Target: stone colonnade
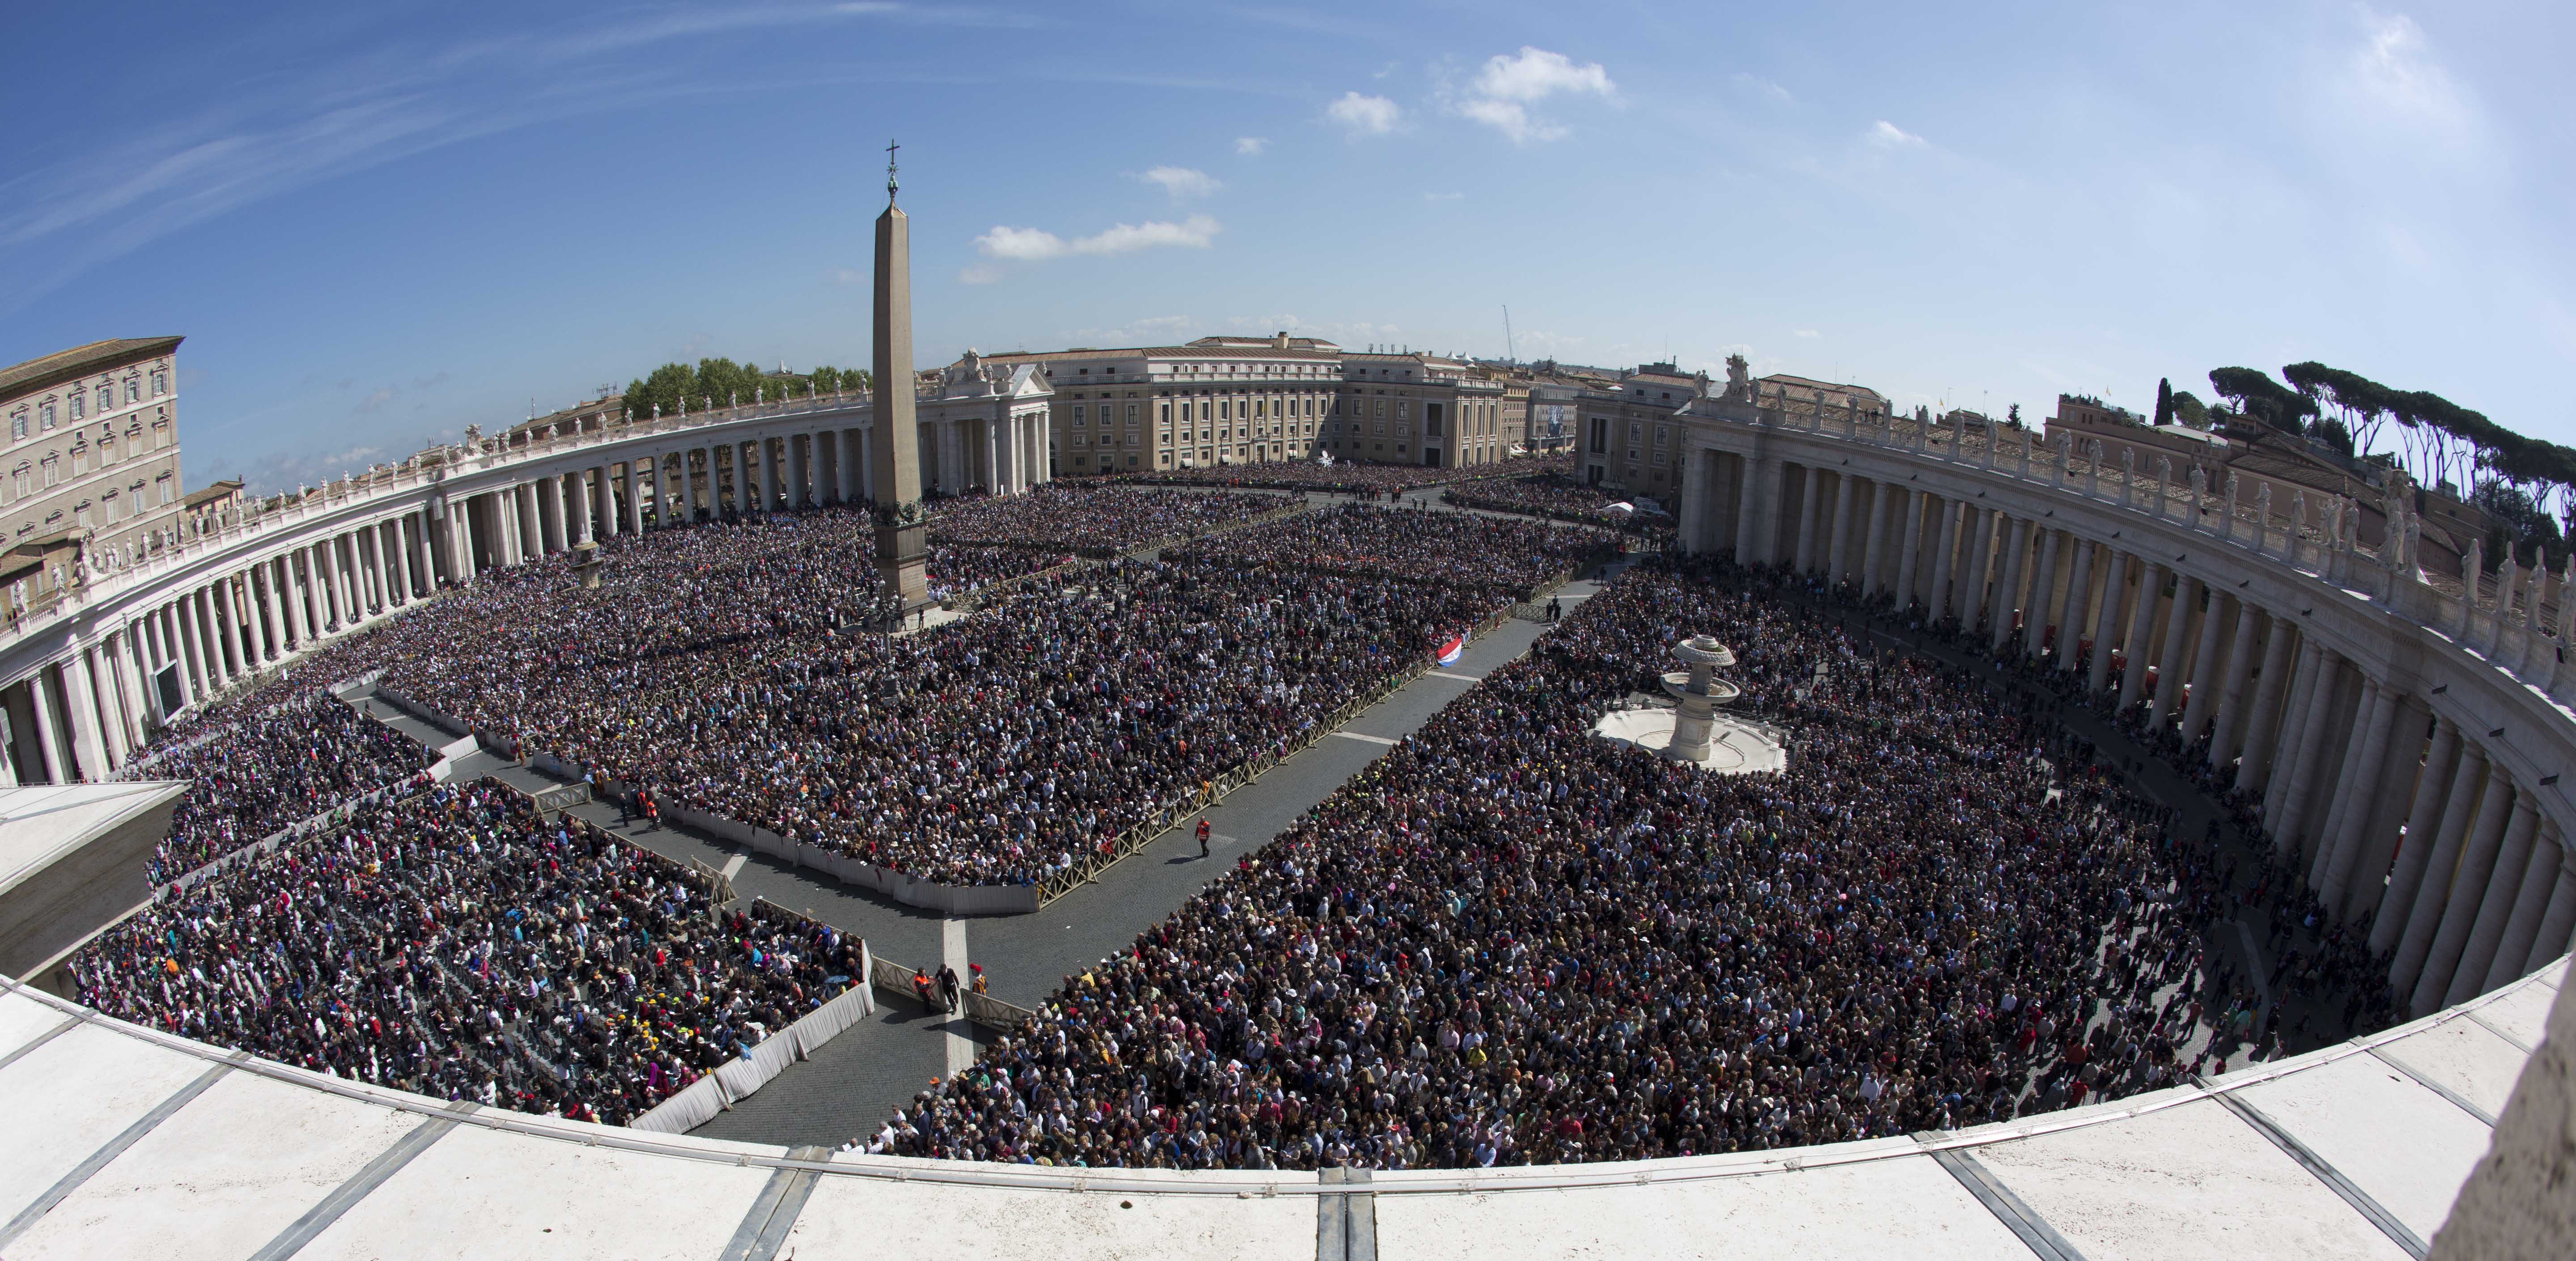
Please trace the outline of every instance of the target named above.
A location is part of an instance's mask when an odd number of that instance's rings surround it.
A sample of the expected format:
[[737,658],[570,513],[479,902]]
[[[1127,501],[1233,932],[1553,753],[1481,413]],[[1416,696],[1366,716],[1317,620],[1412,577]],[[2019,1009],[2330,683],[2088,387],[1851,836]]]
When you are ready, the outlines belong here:
[[[124,771],[132,755],[172,718],[317,646],[370,625],[450,584],[598,540],[706,517],[863,502],[873,478],[868,421],[845,412],[759,427],[720,424],[678,433],[643,432],[596,453],[532,451],[517,461],[525,471],[496,485],[477,477],[469,491],[434,483],[332,533],[294,531],[291,545],[258,547],[258,539],[155,587],[151,596],[69,624],[65,647],[0,687],[0,786],[103,780]],[[1020,493],[1049,480],[1044,407],[1000,417],[931,417],[920,425],[928,490]]]

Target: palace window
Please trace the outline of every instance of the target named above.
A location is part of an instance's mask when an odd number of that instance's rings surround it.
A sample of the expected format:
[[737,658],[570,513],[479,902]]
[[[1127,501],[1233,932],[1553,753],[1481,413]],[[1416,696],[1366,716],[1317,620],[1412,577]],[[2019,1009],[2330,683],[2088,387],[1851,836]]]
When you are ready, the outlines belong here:
[[11,420],[11,431],[13,439],[23,439],[29,435],[29,416],[26,409],[22,408],[12,413]]
[[40,404],[38,410],[39,427],[48,431],[58,425],[57,405],[56,400],[49,397]]
[[130,374],[124,380],[125,402],[130,403],[140,402],[142,397],[142,384],[139,376]]
[[154,397],[159,397],[169,393],[169,375],[167,369],[156,369],[151,375],[151,390]]

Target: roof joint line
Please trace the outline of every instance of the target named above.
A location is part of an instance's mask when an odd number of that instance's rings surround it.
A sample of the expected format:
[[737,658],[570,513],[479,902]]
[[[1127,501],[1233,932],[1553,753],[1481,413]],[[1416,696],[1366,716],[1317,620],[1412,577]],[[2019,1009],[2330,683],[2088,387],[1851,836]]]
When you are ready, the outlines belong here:
[[1373,1181],[1370,1169],[1343,1167],[1318,1171],[1317,1222],[1316,1261],[1376,1261],[1376,1229],[1374,1215],[1374,1192],[1366,1188]]
[[[1935,1148],[1927,1153],[1948,1172],[1997,1219],[2025,1244],[2039,1261],[2085,1261],[2084,1254],[1964,1148]],[[1917,1134],[1917,1141],[1940,1138],[1938,1134]]]
[[2294,1159],[2360,1213],[2414,1259],[2424,1261],[2429,1247],[2409,1227],[2331,1164],[2249,1102],[2232,1093],[2217,1089],[2206,1076],[2194,1075],[2202,1086],[2210,1088],[2214,1099]]
[[[720,1261],[774,1261],[820,1178],[815,1170],[782,1166],[776,1167],[720,1254]],[[790,1149],[786,1157],[791,1160],[829,1162],[832,1151],[820,1146],[802,1146]]]
[[[0,1249],[9,1246],[100,1171],[234,1069],[234,1062],[215,1064],[146,1113],[64,1175],[0,1229]],[[237,1051],[230,1058],[235,1061],[246,1060],[249,1053]]]
[[2411,1080],[2447,1100],[2492,1129],[2497,1125],[2497,1118],[2456,1091],[2420,1073],[2410,1066],[2388,1054],[2381,1046],[2372,1046],[2368,1053]]
[[22,1057],[36,1050],[55,1038],[81,1025],[85,1022],[78,1016],[73,1016],[19,1047],[0,1057],[0,1069],[6,1069]]
[[428,1119],[409,1131],[307,1211],[251,1257],[249,1261],[287,1261],[458,1124],[456,1117],[441,1116]]
[[2528,1056],[2536,1053],[2536,1049],[2519,1037],[2507,1031],[2481,1016],[2475,1009],[2468,1009],[2459,1014],[2505,1041],[2519,1051]]

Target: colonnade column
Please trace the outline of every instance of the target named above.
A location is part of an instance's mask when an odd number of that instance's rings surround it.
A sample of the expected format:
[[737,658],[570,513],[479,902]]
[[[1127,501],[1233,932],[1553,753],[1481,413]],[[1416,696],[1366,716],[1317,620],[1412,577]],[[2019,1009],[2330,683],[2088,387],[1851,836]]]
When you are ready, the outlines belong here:
[[638,458],[630,457],[625,463],[625,499],[622,514],[625,532],[640,535],[644,530],[642,493],[643,478],[640,474]]
[[1972,504],[1963,504],[1963,539],[1967,552],[1966,587],[1960,597],[1959,620],[1963,628],[1972,631],[1982,624],[1988,602],[1986,595],[1993,551],[1992,536],[1996,531],[1996,514],[1993,509]]
[[2152,650],[2155,619],[2161,600],[2166,571],[2163,566],[2140,557],[2138,561],[2138,581],[2127,630],[2122,643],[2124,663],[2116,710],[2124,713],[2143,696],[2145,679],[2149,669],[2148,656]]
[[2402,843],[2374,919],[2368,946],[2373,954],[2385,953],[2397,945],[2407,926],[2407,920],[2434,856],[2446,805],[2456,789],[2454,781],[2462,764],[2462,738],[2458,726],[2448,717],[2436,715],[2430,747],[2414,785]]
[[[89,648],[77,645],[60,666],[67,719],[70,727],[77,774],[89,780],[103,779],[108,770],[103,737],[99,729],[94,701],[96,694],[88,662]],[[66,782],[59,776],[56,782]]]
[[2236,785],[2247,793],[2259,793],[2268,786],[2271,769],[2278,759],[2278,735],[2292,663],[2290,654],[2297,631],[2285,618],[2267,616],[2268,634],[2252,705],[2244,716],[2239,733],[2233,739],[2234,749],[2242,756]]
[[203,587],[193,587],[180,597],[174,609],[181,644],[197,679],[196,699],[209,699],[220,690],[217,675],[205,651],[205,640],[198,620]]
[[[2499,943],[2486,974],[2476,992],[2487,992],[2529,973],[2537,966],[2529,960],[2540,942],[2540,931],[2565,861],[2558,824],[2545,819],[2522,868],[2516,875],[2517,886]],[[2568,942],[2562,933],[2557,945],[2564,947]]]
[[1826,555],[1822,558],[1829,585],[1841,585],[1848,571],[1844,558],[1847,553],[1855,507],[1854,477],[1847,472],[1838,476],[1831,521],[1827,523],[1828,534],[1824,540]]
[[2517,790],[2512,815],[2499,847],[2476,888],[2476,908],[2461,956],[2439,1003],[2445,1006],[2462,1003],[2484,991],[2486,977],[2498,957],[2500,945],[2512,913],[2536,842],[2539,818],[2533,794]]
[[2029,581],[2022,635],[2022,657],[2035,657],[2041,653],[2055,604],[2055,576],[2062,531],[2033,525],[2040,534],[2038,557]]
[[230,673],[233,678],[239,678],[253,672],[254,667],[244,651],[243,638],[237,624],[233,578],[227,577],[219,582],[214,589],[214,603],[225,649],[232,663]]
[[2058,621],[2058,671],[2071,672],[2077,667],[2083,642],[2090,632],[2088,620],[2092,605],[2095,555],[2101,546],[2080,538],[2073,538],[2073,555],[2062,615]]
[[569,503],[568,518],[571,528],[566,531],[565,544],[571,548],[592,541],[591,497],[589,490],[589,470],[583,470],[566,476]]
[[[2428,880],[2419,896],[2417,917],[2410,917],[2408,940],[2401,944],[2398,964],[2405,965],[2418,926],[2415,920],[2429,910],[2432,923],[2424,949],[2414,955],[2420,969],[2406,993],[2408,1012],[2418,1018],[2441,1006],[2469,943],[2477,912],[2513,814],[2529,810],[2529,801],[2517,792],[2503,767],[2489,763],[2475,818],[2457,855],[2457,865],[2436,900],[2434,881]],[[2438,850],[2433,861],[2437,871],[2445,864]]]
[[1959,522],[1963,515],[1960,504],[1945,497],[1934,496],[1934,510],[1938,517],[1933,554],[1933,570],[1928,602],[1929,618],[1936,623],[1949,614],[1952,595],[1954,559],[1960,536]]
[[2185,681],[2190,685],[2183,703],[2180,735],[2186,748],[2198,740],[2207,729],[2216,705],[2223,631],[2226,627],[2221,595],[2212,589],[2207,595],[2207,602],[2189,676]]
[[1801,465],[1802,481],[1799,519],[1794,542],[1793,569],[1801,575],[1810,572],[1815,567],[1817,524],[1823,513],[1820,501],[1822,494],[1822,473],[1812,465]]
[[1885,482],[1873,481],[1869,484],[1867,505],[1857,510],[1861,521],[1861,535],[1855,542],[1859,565],[1856,584],[1859,594],[1866,600],[1880,589],[1880,570],[1883,565],[1894,487]]
[[1916,599],[1916,580],[1922,543],[1922,522],[1927,492],[1910,486],[1900,493],[1901,510],[1904,514],[1901,528],[1895,592],[1897,606],[1901,610],[1911,607]]
[[2172,711],[2175,698],[2183,689],[2183,656],[2197,599],[2198,581],[2176,572],[2174,597],[2166,623],[2164,639],[2157,663],[2157,683],[2150,699],[2147,725],[2152,729],[2161,729]]
[[2087,663],[2086,686],[2089,694],[2098,696],[2108,688],[2109,672],[2123,599],[2127,589],[2126,573],[2129,561],[2126,554],[2104,544],[2099,546],[2102,553],[2101,597],[2092,624],[2092,656]]
[[2000,652],[2015,630],[2015,613],[2021,607],[2023,582],[2026,575],[2033,523],[2026,518],[2014,517],[2009,519],[2007,528],[1998,528],[1999,537],[2008,538],[2002,558],[2002,570],[1991,601],[1991,619],[1989,625],[1990,649]]
[[2560,863],[2554,873],[2554,883],[2532,945],[2524,959],[2523,970],[2526,974],[2557,958],[2571,948],[2571,935],[2576,935],[2576,857],[2570,857],[2567,837],[2555,822],[2548,825],[2544,839],[2554,845]]
[[[2384,788],[2381,776],[2387,764],[2392,743],[2401,742],[2394,730],[2408,711],[2399,690],[2373,681],[2365,687],[2366,706],[2359,710],[2345,775],[2336,782],[2336,804],[2322,835],[2311,879],[2330,915],[2343,915],[2347,892],[2357,878],[2369,880],[2375,889],[2385,867],[2370,868],[2366,856],[2373,827],[2382,820],[2377,804]],[[2405,750],[2411,766],[2423,746],[2419,742]]]
[[2328,729],[2342,684],[2343,666],[2340,658],[2328,652],[2322,659],[2302,723],[2297,760],[2274,829],[2276,848],[2302,849],[2306,818],[2319,773],[2326,760],[2346,745],[2334,739]]
[[[1756,534],[1756,505],[1767,463],[1748,452],[1739,459],[1735,507],[1734,554],[1738,563],[1750,565],[1756,562],[1758,556]],[[1034,435],[1035,424],[1031,423],[1025,427]]]

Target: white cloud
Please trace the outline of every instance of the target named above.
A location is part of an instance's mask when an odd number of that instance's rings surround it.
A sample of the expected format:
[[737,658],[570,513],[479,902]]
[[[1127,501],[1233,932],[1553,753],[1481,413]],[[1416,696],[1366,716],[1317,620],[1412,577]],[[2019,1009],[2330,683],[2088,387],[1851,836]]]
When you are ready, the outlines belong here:
[[1387,134],[1393,131],[1402,120],[1403,111],[1396,103],[1386,97],[1367,95],[1351,90],[1327,107],[1326,117],[1354,136]]
[[1516,56],[1492,56],[1478,73],[1464,98],[1448,106],[1457,115],[1495,128],[1516,144],[1557,139],[1567,133],[1564,127],[1531,117],[1527,105],[1561,94],[1595,96],[1614,103],[1617,99],[1615,86],[1600,63],[1577,64],[1561,54],[1525,45]]
[[1194,169],[1169,166],[1158,166],[1145,172],[1137,178],[1161,187],[1176,201],[1192,197],[1203,197],[1213,194],[1222,184],[1203,172]]
[[1922,137],[1905,131],[1889,121],[1883,119],[1878,121],[1864,134],[1869,143],[1882,148],[1893,149],[1926,146],[1928,142]]
[[2430,57],[2422,29],[2410,18],[2402,14],[2383,16],[2366,8],[2360,11],[2367,39],[2353,57],[2354,78],[2363,88],[2396,111],[2434,125],[2449,127],[2463,124],[2472,112],[2445,69]]
[[1498,55],[1489,59],[1473,85],[1474,94],[1487,98],[1518,101],[1538,101],[1560,92],[1579,94],[1588,93],[1608,99],[1615,97],[1615,87],[1600,63],[1577,65],[1561,54],[1524,45],[1517,57]]
[[1736,85],[1748,91],[1778,103],[1786,104],[1794,100],[1793,95],[1784,86],[1762,77],[1743,72],[1738,72],[1730,77]]
[[1206,248],[1222,227],[1212,217],[1197,213],[1178,223],[1154,221],[1134,225],[1118,224],[1096,235],[1067,239],[1041,229],[999,226],[975,239],[978,248],[986,257],[1016,261],[1042,261],[1072,255],[1111,255],[1167,246]]
[[1563,127],[1547,124],[1533,124],[1523,106],[1517,102],[1482,98],[1467,100],[1456,107],[1458,114],[1496,128],[1516,144],[1537,140],[1544,141],[1557,139],[1566,133]]
[[1265,151],[1270,142],[1266,137],[1240,137],[1235,140],[1235,154],[1242,156],[1259,156]]

